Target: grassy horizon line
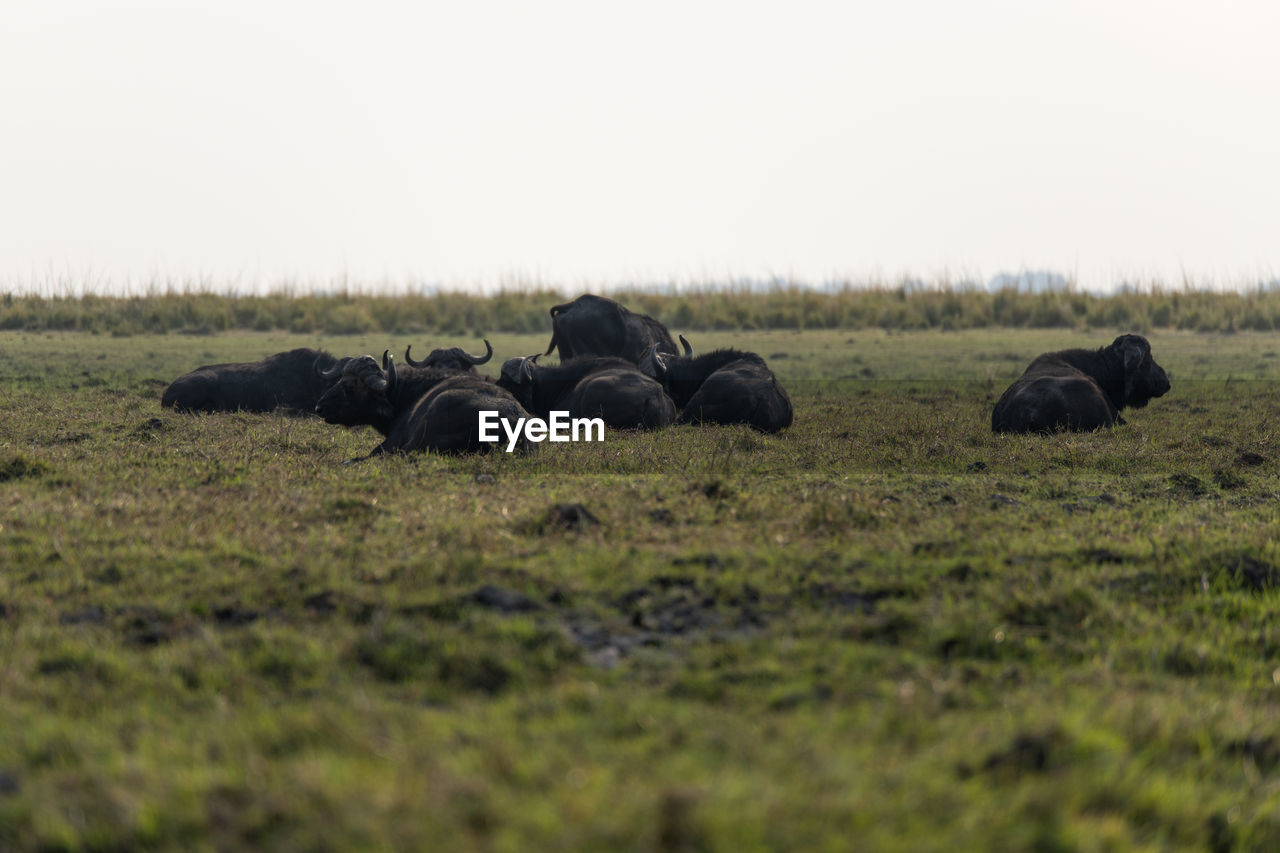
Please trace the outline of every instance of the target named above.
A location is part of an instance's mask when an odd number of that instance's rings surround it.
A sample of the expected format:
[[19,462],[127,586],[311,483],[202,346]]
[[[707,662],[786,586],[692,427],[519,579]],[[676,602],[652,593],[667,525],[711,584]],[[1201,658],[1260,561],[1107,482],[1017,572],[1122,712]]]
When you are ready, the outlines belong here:
[[[997,327],[1149,330],[1172,329],[1202,332],[1271,331],[1280,327],[1280,291],[1261,284],[1246,291],[1221,291],[1148,282],[1105,294],[1079,290],[1070,282],[1058,289],[1036,293],[1013,287],[992,291],[973,283],[903,281],[897,284],[843,285],[821,290],[786,283],[707,285],[661,290],[642,288],[611,290],[607,294],[633,310],[654,316],[673,329],[714,330],[844,329],[947,330]],[[580,291],[549,287],[507,288],[482,295],[451,291],[383,293],[344,284],[331,292],[302,292],[286,283],[266,294],[221,293],[206,287],[168,287],[144,294],[124,295],[79,294],[41,295],[0,294],[0,330],[78,331],[119,336],[174,333],[209,334],[236,330],[334,334],[539,332],[550,330],[549,306],[574,298]]]

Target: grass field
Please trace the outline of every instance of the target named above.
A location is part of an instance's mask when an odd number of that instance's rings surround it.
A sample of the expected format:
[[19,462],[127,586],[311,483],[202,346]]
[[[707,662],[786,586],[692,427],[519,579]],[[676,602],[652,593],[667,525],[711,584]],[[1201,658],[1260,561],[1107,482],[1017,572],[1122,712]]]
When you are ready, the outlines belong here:
[[[1046,438],[992,435],[989,410],[1003,387],[1041,350],[1108,344],[1116,332],[990,329],[948,332],[780,331],[691,335],[699,351],[732,342],[766,355],[796,402],[796,426],[775,437],[724,427],[610,435],[602,445],[545,445],[533,456],[389,457],[342,465],[377,444],[376,434],[275,415],[178,416],[158,406],[168,380],[203,363],[250,359],[302,344],[345,355],[476,340],[242,333],[113,337],[76,333],[0,334],[0,849],[835,850],[1280,849],[1280,554],[1276,544],[1280,334],[1150,333],[1174,389],[1113,431]],[[547,334],[491,334],[499,358],[545,349]],[[591,513],[574,522],[552,507],[577,503]]]

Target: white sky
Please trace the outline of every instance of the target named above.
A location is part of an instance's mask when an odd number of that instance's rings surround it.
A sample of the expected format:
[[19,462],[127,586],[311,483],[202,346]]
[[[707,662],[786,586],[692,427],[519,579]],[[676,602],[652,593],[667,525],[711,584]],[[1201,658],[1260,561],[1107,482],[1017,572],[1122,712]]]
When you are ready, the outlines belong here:
[[777,276],[813,283],[834,279],[987,278],[1000,271],[1054,268],[1097,288],[1127,278],[1233,285],[1280,277],[1280,3],[1188,0],[905,0],[865,2],[643,2],[516,0],[381,3],[0,0],[0,290],[59,279],[102,289],[150,279],[195,279],[243,290],[288,279],[321,286],[345,276],[355,285],[477,287],[512,282],[578,287]]

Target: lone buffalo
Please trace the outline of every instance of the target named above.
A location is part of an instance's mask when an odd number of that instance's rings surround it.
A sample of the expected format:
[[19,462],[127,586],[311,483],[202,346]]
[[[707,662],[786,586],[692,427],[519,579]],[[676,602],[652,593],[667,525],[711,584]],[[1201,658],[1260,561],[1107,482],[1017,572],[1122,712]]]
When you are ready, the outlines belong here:
[[325,352],[308,348],[300,348],[270,356],[257,362],[213,364],[200,367],[174,380],[163,393],[161,401],[163,406],[186,412],[236,411],[269,412],[278,409],[297,414],[311,413],[318,399],[333,383],[348,359],[339,359]]
[[651,347],[656,346],[659,352],[675,354],[677,350],[666,327],[652,317],[632,312],[613,300],[586,293],[572,301],[551,308],[553,335],[544,356],[558,349],[561,361],[583,356],[613,356],[622,358],[635,365]]
[[1140,335],[1127,334],[1119,337],[1110,345],[1097,350],[1075,349],[1043,354],[1032,361],[1021,377],[1007,389],[996,404],[992,416],[992,430],[998,433],[1050,433],[1063,430],[1087,431],[1124,423],[1118,412],[1127,407],[1140,407],[1168,392],[1171,386],[1167,374],[1153,359],[1149,342]]

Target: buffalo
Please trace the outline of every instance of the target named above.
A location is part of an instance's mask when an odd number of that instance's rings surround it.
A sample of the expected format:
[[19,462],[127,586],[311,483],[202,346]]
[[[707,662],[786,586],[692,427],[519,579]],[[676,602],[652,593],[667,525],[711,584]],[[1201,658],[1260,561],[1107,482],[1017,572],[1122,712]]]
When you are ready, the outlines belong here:
[[642,371],[662,382],[680,411],[679,423],[745,424],[763,432],[777,432],[790,426],[793,421],[793,408],[788,395],[760,355],[733,349],[722,349],[695,357],[687,339],[679,336],[685,355],[667,358],[655,348],[651,348],[639,365]]
[[1073,349],[1043,354],[1034,359],[1019,378],[1001,396],[992,413],[992,430],[998,433],[1050,433],[1063,430],[1087,431],[1124,423],[1118,412],[1127,407],[1140,407],[1170,391],[1171,384],[1166,372],[1152,359],[1150,343],[1141,335],[1127,334],[1116,338],[1111,345],[1095,350]]
[[200,367],[174,380],[164,391],[161,400],[163,406],[186,412],[244,411],[257,412],[281,411],[298,414],[311,413],[317,401],[331,386],[342,369],[349,359],[339,359],[325,352],[308,348],[298,348],[270,356],[257,362],[215,364]]
[[381,367],[371,355],[359,356],[333,372],[335,383],[316,403],[314,411],[330,423],[348,426],[371,425],[386,438],[369,455],[430,449],[439,452],[471,452],[491,450],[496,444],[479,440],[479,412],[496,411],[499,417],[514,422],[529,415],[510,394],[489,380],[463,372],[438,368],[420,368],[397,371],[392,357],[384,351]]
[[613,300],[586,293],[570,302],[554,306],[550,310],[553,328],[552,338],[544,355],[549,355],[558,348],[561,362],[583,356],[610,356],[622,358],[635,365],[650,348],[656,346],[659,352],[674,354],[678,351],[666,327],[652,317],[632,312]]
[[484,342],[486,349],[486,355],[482,356],[471,355],[460,347],[438,348],[430,352],[427,357],[419,361],[415,361],[411,356],[411,346],[406,348],[405,361],[414,368],[424,367],[446,369],[476,373],[475,368],[490,361],[493,355],[493,349],[487,338]]
[[541,366],[536,364],[537,355],[509,359],[504,363],[497,384],[511,392],[524,408],[544,419],[553,411],[567,411],[572,418],[601,418],[607,427],[619,429],[650,429],[669,425],[675,421],[675,406],[660,384],[640,372],[634,363],[615,357],[583,357],[571,359],[556,366]]

